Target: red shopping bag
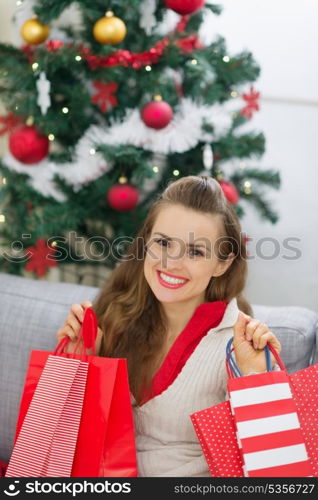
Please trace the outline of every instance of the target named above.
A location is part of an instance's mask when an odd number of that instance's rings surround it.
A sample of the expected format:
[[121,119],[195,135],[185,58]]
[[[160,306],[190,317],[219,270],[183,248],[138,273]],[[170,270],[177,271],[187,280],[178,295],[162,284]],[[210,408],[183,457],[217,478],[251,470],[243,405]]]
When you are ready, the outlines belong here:
[[[133,419],[130,395],[126,359],[96,357],[93,351],[93,355],[85,356],[85,360],[88,364],[88,371],[81,420],[77,440],[71,475],[73,477],[137,477],[137,463]],[[18,436],[46,362],[50,353],[43,351],[33,351],[30,362],[20,408],[16,432],[16,438]],[[97,323],[95,315],[92,309],[87,309],[84,318],[82,332],[85,348],[94,348],[97,330]],[[65,359],[74,359],[83,360],[83,355],[62,353],[59,355]]]
[[[213,477],[243,477],[243,459],[236,436],[236,425],[231,410],[230,403],[226,401],[207,409],[192,414],[191,419]],[[318,363],[291,375],[287,375],[300,424],[302,434],[309,459],[309,475],[318,477]],[[276,475],[300,477],[298,468],[293,472],[290,467],[290,471],[282,470]],[[276,358],[281,369],[287,374],[284,364],[274,349],[270,346],[272,352]],[[274,477],[275,470],[267,470],[266,477]],[[278,447],[284,448],[285,442],[281,441]],[[282,440],[286,439],[286,434],[282,434]],[[246,440],[245,445],[250,443]],[[254,376],[244,377],[249,378]]]
[[0,461],[0,477],[5,477],[5,474],[7,469],[8,463],[4,462],[5,461]]
[[88,367],[88,363],[73,359],[68,359],[55,355],[49,355],[20,429],[13,450],[6,473],[6,477],[70,477],[72,468],[83,404]]

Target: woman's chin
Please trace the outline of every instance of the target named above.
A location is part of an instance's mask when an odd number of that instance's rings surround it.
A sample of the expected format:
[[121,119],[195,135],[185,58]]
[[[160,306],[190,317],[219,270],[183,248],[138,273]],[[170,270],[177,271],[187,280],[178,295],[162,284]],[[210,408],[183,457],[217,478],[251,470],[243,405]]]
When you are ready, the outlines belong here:
[[155,296],[159,302],[164,303],[170,303],[177,302],[181,300],[184,300],[184,295],[179,292],[181,291],[177,290],[173,290],[165,289],[160,290],[156,287],[152,287],[152,290]]

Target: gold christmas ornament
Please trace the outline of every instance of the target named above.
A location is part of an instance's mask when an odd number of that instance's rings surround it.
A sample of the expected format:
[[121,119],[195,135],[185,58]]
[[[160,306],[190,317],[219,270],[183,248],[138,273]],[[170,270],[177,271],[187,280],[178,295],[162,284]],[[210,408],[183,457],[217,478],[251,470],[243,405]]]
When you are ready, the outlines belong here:
[[41,44],[43,42],[48,38],[49,34],[49,26],[41,24],[37,18],[31,18],[23,24],[20,32],[22,37],[28,44],[35,45]]
[[127,31],[125,23],[118,17],[114,16],[113,12],[109,11],[104,17],[98,20],[95,24],[93,28],[93,34],[96,41],[102,44],[109,44],[113,45],[121,43],[124,39],[126,37]]

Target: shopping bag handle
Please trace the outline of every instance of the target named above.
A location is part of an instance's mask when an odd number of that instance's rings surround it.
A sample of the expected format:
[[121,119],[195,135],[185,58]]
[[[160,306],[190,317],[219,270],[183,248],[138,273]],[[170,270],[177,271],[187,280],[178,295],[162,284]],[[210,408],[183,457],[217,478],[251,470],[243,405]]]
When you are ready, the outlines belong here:
[[[232,353],[234,350],[233,346],[233,342],[234,338],[231,338],[228,342],[226,348],[226,367],[229,378],[242,377],[243,375],[240,370],[236,362],[233,357]],[[283,362],[275,348],[271,344],[267,344],[264,349],[266,360],[266,366],[267,372],[273,371],[270,354],[272,353],[276,360],[281,370],[286,371],[286,368]]]
[[[85,311],[81,329],[79,334],[77,343],[74,349],[74,355],[79,354],[83,357],[87,356],[86,355],[86,349],[92,349],[92,355],[95,356],[95,344],[97,336],[98,324],[96,314],[92,308],[87,308]],[[70,340],[70,337],[64,337],[59,343],[56,348],[53,354],[58,355],[63,353]],[[80,354],[77,352],[80,343],[82,346]],[[82,339],[83,340],[82,345],[81,343]]]

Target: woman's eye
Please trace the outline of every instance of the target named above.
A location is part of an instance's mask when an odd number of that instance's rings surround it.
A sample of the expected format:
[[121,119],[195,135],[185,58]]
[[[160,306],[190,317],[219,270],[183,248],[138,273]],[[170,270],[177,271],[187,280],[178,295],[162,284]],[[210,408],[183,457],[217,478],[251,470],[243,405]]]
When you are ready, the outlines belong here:
[[203,256],[203,252],[199,250],[195,249],[193,249],[189,250],[189,252],[190,256],[195,257],[199,256]]
[[169,242],[167,240],[161,239],[156,239],[155,242],[159,244],[159,245],[163,247],[167,247]]

